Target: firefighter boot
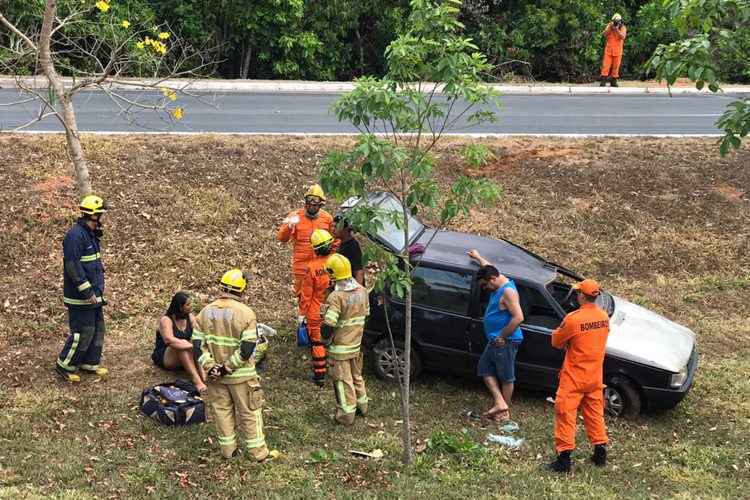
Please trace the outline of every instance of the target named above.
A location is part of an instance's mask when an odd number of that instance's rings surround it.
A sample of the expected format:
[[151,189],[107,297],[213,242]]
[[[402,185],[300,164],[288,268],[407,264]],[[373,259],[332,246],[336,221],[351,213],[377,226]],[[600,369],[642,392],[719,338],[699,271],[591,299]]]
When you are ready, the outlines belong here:
[[80,370],[85,373],[92,374],[98,376],[102,378],[106,378],[109,372],[107,368],[100,366],[94,366],[85,364],[79,366]]
[[591,457],[591,461],[597,466],[602,467],[606,466],[607,452],[606,445],[602,444],[598,444],[600,445],[595,445],[594,452]]
[[58,375],[65,381],[71,383],[80,383],[80,376],[73,372],[68,371],[64,369],[58,365],[56,365],[55,370]]
[[619,87],[619,85],[616,78],[611,78],[610,81],[610,87]]
[[604,76],[600,76],[600,82],[599,86],[601,87],[605,87],[608,78]]
[[571,451],[563,451],[558,454],[556,460],[546,465],[546,469],[553,472],[562,473],[569,473],[571,469],[571,457],[570,459]]

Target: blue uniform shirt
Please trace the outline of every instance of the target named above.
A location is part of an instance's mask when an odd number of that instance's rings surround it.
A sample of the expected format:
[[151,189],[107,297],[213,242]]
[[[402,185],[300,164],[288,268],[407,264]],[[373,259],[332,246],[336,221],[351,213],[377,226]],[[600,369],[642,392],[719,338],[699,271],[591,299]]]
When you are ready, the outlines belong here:
[[[505,290],[509,288],[517,290],[514,282],[510,279],[507,283],[492,293],[488,303],[484,318],[484,329],[486,337],[490,342],[497,338],[502,330],[511,322],[511,314],[507,309],[503,310],[499,310],[499,302]],[[524,339],[520,328],[517,328],[506,340],[510,342],[520,342]]]
[[64,294],[63,301],[69,307],[100,307],[101,303],[94,305],[85,300],[92,295],[100,298],[104,292],[104,270],[101,260],[99,237],[88,227],[83,219],[79,219],[75,225],[68,231],[63,242],[64,275]]

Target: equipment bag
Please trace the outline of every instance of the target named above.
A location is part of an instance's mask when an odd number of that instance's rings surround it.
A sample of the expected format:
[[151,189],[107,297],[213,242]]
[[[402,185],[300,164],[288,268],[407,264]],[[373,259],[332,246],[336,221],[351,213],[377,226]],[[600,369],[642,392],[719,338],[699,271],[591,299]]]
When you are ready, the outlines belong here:
[[198,391],[192,383],[182,380],[178,380],[173,382],[160,384],[145,389],[142,393],[140,401],[140,408],[142,413],[165,425],[172,426],[180,426],[206,422],[206,414],[205,405]]
[[306,323],[302,323],[298,326],[297,335],[297,347],[310,347],[310,341]]

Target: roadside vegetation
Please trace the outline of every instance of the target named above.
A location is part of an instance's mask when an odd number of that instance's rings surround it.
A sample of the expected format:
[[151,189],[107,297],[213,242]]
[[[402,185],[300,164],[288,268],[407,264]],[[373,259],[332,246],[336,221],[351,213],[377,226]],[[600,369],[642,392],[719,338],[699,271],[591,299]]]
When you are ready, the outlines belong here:
[[[79,386],[65,386],[54,377],[53,361],[68,330],[61,298],[60,241],[75,216],[76,193],[62,136],[5,136],[0,137],[0,224],[4,230],[0,245],[0,376],[0,497],[37,498],[210,497],[361,498],[384,497],[613,497],[742,498],[750,497],[750,383],[750,322],[747,305],[750,301],[750,150],[747,146],[724,158],[717,158],[714,140],[550,140],[520,138],[480,141],[493,152],[486,166],[464,167],[459,159],[468,141],[449,138],[436,152],[435,180],[446,187],[460,174],[486,178],[504,187],[503,197],[494,205],[457,218],[451,227],[509,239],[598,280],[610,290],[694,329],[701,355],[695,388],[674,411],[645,414],[634,420],[608,420],[612,442],[610,467],[597,471],[586,462],[590,449],[581,430],[575,472],[570,478],[556,478],[538,470],[551,457],[553,409],[543,394],[519,390],[513,417],[526,441],[518,452],[483,442],[493,429],[465,418],[461,412],[486,407],[486,393],[478,381],[430,375],[412,384],[412,431],[417,452],[413,466],[400,464],[402,426],[398,388],[376,380],[370,368],[365,371],[373,412],[350,429],[337,428],[327,418],[333,407],[332,390],[315,391],[306,380],[305,355],[293,345],[294,306],[288,280],[289,250],[275,243],[274,232],[281,218],[297,205],[328,151],[354,144],[350,139],[194,136],[88,136],[84,142],[96,190],[114,205],[105,218],[104,261],[107,268],[108,303],[104,361],[111,370],[110,380],[85,379]],[[175,290],[190,289],[203,305],[215,291],[216,278],[235,264],[253,273],[248,300],[260,319],[283,332],[273,342],[264,381],[267,397],[265,420],[269,444],[285,454],[282,460],[262,466],[220,459],[212,424],[180,429],[165,428],[138,414],[138,398],[143,387],[175,378],[150,365],[156,322]],[[381,459],[353,456],[351,450],[384,452]]]
[[[139,20],[157,25],[164,22],[191,47],[218,47],[217,64],[203,70],[206,76],[226,78],[329,80],[348,80],[365,75],[382,76],[386,70],[385,49],[406,26],[411,8],[409,0],[257,0],[251,10],[243,0],[111,0],[119,16],[137,16]],[[569,0],[527,1],[465,0],[459,20],[466,25],[465,35],[473,40],[496,69],[485,76],[489,80],[591,81],[597,77],[603,45],[602,30],[615,11],[622,14],[629,31],[622,71],[624,78],[640,79],[654,74],[645,65],[659,44],[669,44],[682,38],[672,7],[675,3],[656,0],[613,1]],[[714,16],[704,14],[703,10],[717,10],[731,15],[713,26],[729,32],[732,36],[717,38],[711,51],[718,56],[714,70],[721,81],[750,82],[750,62],[746,56],[750,47],[750,27],[746,18],[733,14],[735,6],[746,4],[743,0],[690,0],[676,3],[690,8],[699,23]],[[5,16],[25,32],[31,31],[44,6],[44,1],[6,0],[2,9]],[[0,29],[0,59],[19,44],[19,39]],[[82,60],[70,59],[71,66],[85,69],[89,60],[87,56]],[[81,6],[81,0],[58,0],[61,10],[67,5]],[[34,72],[34,59],[27,61],[26,73]],[[84,0],[92,6],[96,0]]]

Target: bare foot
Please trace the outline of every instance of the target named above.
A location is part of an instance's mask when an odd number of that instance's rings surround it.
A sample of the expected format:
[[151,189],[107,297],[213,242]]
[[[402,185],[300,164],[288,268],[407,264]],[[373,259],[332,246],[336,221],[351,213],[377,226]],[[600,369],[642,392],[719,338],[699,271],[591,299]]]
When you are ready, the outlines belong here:
[[487,417],[491,417],[499,413],[502,413],[510,411],[509,410],[508,406],[503,407],[496,404],[488,410],[483,413],[482,416]]

